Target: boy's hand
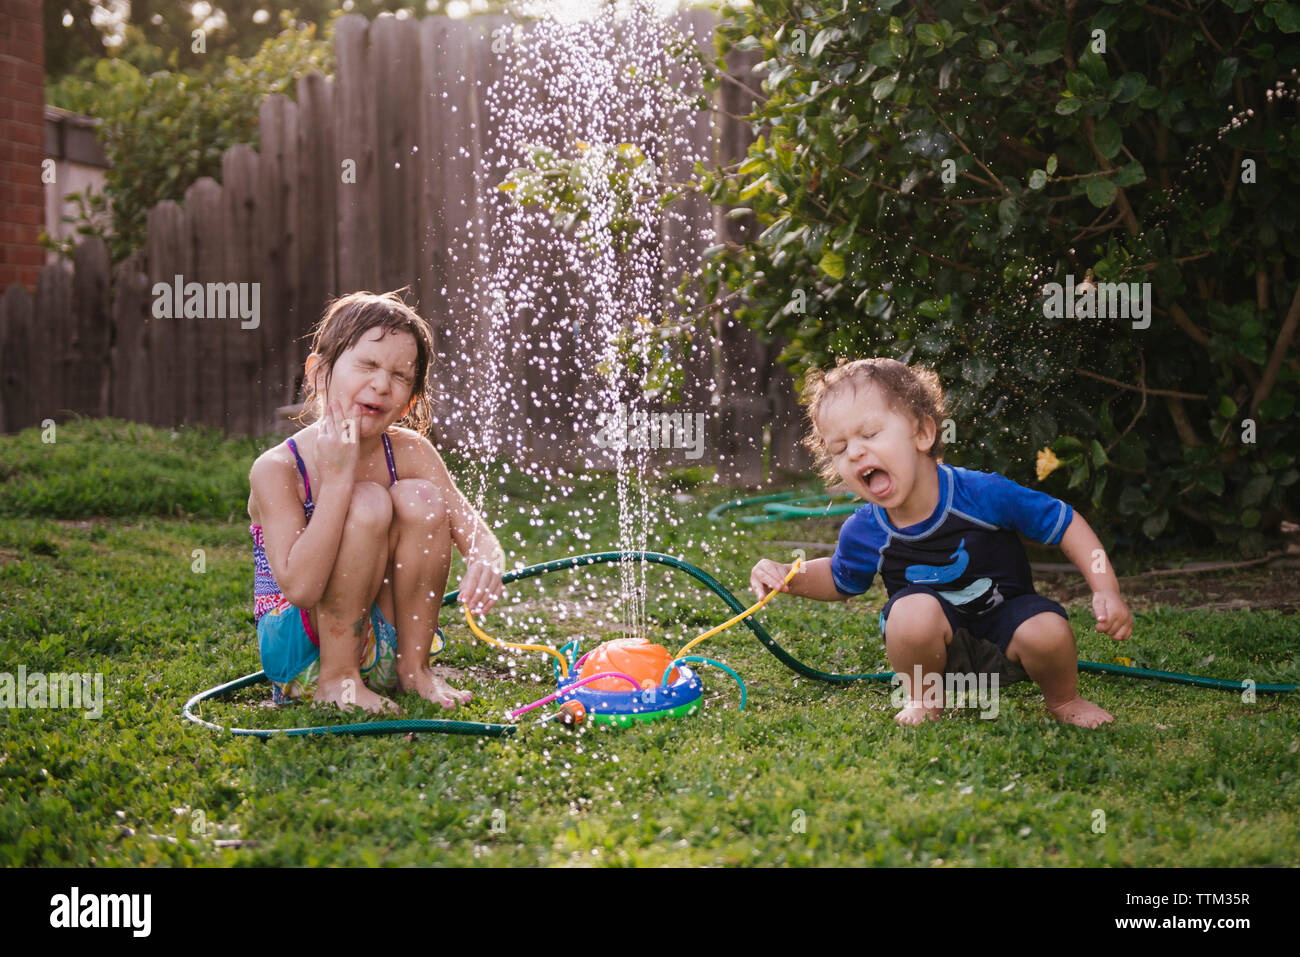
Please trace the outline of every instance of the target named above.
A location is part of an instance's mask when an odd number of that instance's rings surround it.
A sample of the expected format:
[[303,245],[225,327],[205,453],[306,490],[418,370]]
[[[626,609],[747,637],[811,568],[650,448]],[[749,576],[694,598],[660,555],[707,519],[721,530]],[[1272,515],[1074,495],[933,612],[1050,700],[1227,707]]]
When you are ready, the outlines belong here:
[[504,553],[499,549],[483,553],[471,553],[467,558],[467,568],[459,589],[459,599],[463,606],[468,608],[475,615],[481,615],[491,609],[503,592]]
[[1116,640],[1126,640],[1132,633],[1132,615],[1118,592],[1108,591],[1099,591],[1094,593],[1092,603],[1097,622],[1096,631],[1109,635]]
[[789,592],[789,587],[785,582],[792,565],[784,564],[767,559],[763,559],[756,564],[751,573],[750,585],[756,596],[761,600],[770,592],[774,590]]

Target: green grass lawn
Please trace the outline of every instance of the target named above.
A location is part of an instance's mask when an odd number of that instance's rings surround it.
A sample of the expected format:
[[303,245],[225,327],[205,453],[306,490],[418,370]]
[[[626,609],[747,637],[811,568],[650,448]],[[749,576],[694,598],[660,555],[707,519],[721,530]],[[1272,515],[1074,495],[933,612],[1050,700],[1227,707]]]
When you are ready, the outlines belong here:
[[[1234,693],[1083,674],[1081,691],[1117,715],[1115,724],[1094,732],[1049,722],[1036,688],[1025,683],[1004,689],[996,721],[965,710],[922,729],[896,726],[887,684],[825,686],[788,672],[739,625],[697,649],[736,668],[749,684],[749,706],[739,713],[736,686],[720,672],[704,670],[707,705],[698,717],[619,730],[524,726],[514,738],[492,740],[438,735],[256,739],[226,737],[183,721],[180,706],[194,692],[259,669],[253,621],[251,545],[245,508],[248,466],[273,441],[225,441],[211,432],[157,430],[104,419],[59,425],[57,444],[42,445],[38,430],[0,439],[0,672],[102,672],[105,714],[95,721],[61,708],[0,710],[0,863],[7,865],[269,864],[896,865],[1296,865],[1300,855],[1300,699],[1290,694],[1244,702]],[[1094,632],[1087,598],[1068,605],[1083,659],[1107,661],[1122,653],[1152,667],[1266,682],[1299,682],[1300,617],[1274,610],[1197,611],[1135,601],[1135,636],[1123,645]],[[491,488],[484,509],[515,566],[617,547],[618,491],[611,477],[550,488],[513,470],[473,468],[448,458],[468,496]],[[785,540],[834,541],[835,522],[710,523],[706,511],[734,495],[697,470],[680,472],[653,493],[650,549],[677,555],[709,571],[748,605],[748,571],[761,556],[790,560]],[[585,648],[621,633],[618,568],[608,565],[516,582],[483,624],[495,637],[560,644],[581,635]],[[768,630],[798,657],[827,671],[888,671],[875,623],[884,595],[879,585],[865,596],[833,606],[779,595],[760,614]],[[457,606],[441,620],[450,642],[441,659],[477,697],[456,716],[488,722],[550,690],[550,664],[538,653],[507,656],[472,639]],[[731,615],[719,600],[681,573],[653,566],[645,572],[651,629],[671,650]],[[260,685],[201,709],[208,720],[248,727],[287,727],[352,720],[307,706],[268,709],[269,685]],[[419,698],[401,696],[408,717],[444,716]],[[1192,575],[1180,583],[1191,605],[1208,583]],[[1121,575],[1154,562],[1114,556]],[[460,582],[459,556],[448,589]]]

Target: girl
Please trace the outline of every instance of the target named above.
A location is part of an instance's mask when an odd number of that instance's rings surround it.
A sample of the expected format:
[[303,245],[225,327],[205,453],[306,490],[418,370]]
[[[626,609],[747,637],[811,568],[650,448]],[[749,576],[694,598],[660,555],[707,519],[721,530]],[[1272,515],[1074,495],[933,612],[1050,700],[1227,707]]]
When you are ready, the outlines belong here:
[[437,622],[454,543],[466,558],[467,569],[460,586],[460,600],[478,615],[488,611],[502,594],[504,555],[495,536],[462,496],[433,445],[423,435],[431,420],[427,388],[433,341],[427,323],[394,293],[357,292],[332,302],[315,330],[305,368],[306,408],[316,412],[316,422],[257,458],[250,472],[249,510],[255,557],[255,614],[261,659],[277,703],[305,698],[373,711],[401,711],[394,702],[365,686],[364,679],[386,691],[414,691],[447,709],[470,700],[470,692],[454,690],[431,671],[428,658],[444,646]]
[[792,565],[761,559],[751,573],[751,586],[760,599],[774,588],[822,601],[842,601],[866,591],[879,572],[889,595],[879,620],[888,658],[909,698],[895,719],[908,725],[936,719],[943,708],[922,687],[945,683],[939,674],[996,673],[1001,683],[1030,679],[1042,688],[1048,712],[1059,721],[1091,728],[1114,719],[1108,712],[1077,694],[1077,646],[1064,608],[1034,591],[1028,560],[1016,532],[1044,544],[1058,544],[1092,586],[1096,630],[1123,641],[1132,631],[1132,619],[1098,540],[1088,523],[1066,503],[997,475],[943,464],[938,424],[945,419],[945,399],[937,375],[886,357],[842,362],[831,371],[813,370],[807,377],[805,399],[813,429],[807,440],[828,483],[838,478],[868,503],[844,522],[834,556],[806,563],[788,586],[783,583]]

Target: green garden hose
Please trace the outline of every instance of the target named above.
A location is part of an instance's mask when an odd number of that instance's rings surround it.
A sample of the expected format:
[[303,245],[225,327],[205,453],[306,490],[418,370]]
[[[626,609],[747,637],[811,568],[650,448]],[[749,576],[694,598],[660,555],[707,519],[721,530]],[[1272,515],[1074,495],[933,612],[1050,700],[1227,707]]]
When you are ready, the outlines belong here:
[[[721,522],[724,513],[729,510],[763,504],[763,514],[739,516],[741,523],[753,524],[799,518],[819,518],[851,515],[863,506],[861,501],[851,501],[854,496],[845,493],[814,495],[795,498],[796,492],[787,492],[761,496],[731,500],[712,509],[707,516],[710,521]],[[846,497],[851,500],[840,504],[830,504]],[[807,503],[825,503],[818,505],[811,505]]]
[[[199,718],[191,710],[195,705],[267,679],[264,672],[260,671],[196,694],[185,703],[182,716],[195,724],[234,735],[267,738],[277,735],[297,736],[334,734],[351,735],[402,733],[420,731],[489,737],[514,734],[518,725],[430,719],[405,719],[285,729],[256,729],[228,728]],[[634,551],[606,551],[554,560],[508,572],[502,577],[505,584],[572,567],[636,560],[662,565],[685,572],[714,593],[737,614],[747,608],[729,591],[705,571],[683,560],[659,553]],[[1080,661],[1078,667],[1082,671],[1131,677],[1233,691],[1251,690],[1261,694],[1293,692],[1300,688],[1298,684],[1260,684],[1135,667]],[[763,646],[784,665],[802,676],[823,682],[844,684],[857,681],[889,681],[894,672],[843,674],[825,672],[804,664],[783,649],[752,614],[742,620]],[[460,596],[458,589],[443,596],[443,608],[455,604]]]

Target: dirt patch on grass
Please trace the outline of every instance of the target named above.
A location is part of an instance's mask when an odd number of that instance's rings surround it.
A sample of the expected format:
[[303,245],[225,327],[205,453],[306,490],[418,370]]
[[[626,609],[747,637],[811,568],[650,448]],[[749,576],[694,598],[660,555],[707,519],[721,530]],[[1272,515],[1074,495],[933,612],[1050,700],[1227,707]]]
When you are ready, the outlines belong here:
[[113,517],[98,516],[94,516],[86,519],[75,520],[57,519],[57,523],[66,528],[73,528],[81,530],[88,530],[98,526],[113,526],[115,521]]
[[[1167,606],[1187,610],[1205,610],[1272,609],[1292,613],[1300,612],[1300,559],[1284,558],[1265,564],[1243,568],[1124,577],[1120,579],[1121,593],[1132,611],[1147,610],[1156,606]],[[1035,571],[1035,586],[1037,591],[1065,605],[1090,602],[1091,590],[1076,570],[1072,573]]]

